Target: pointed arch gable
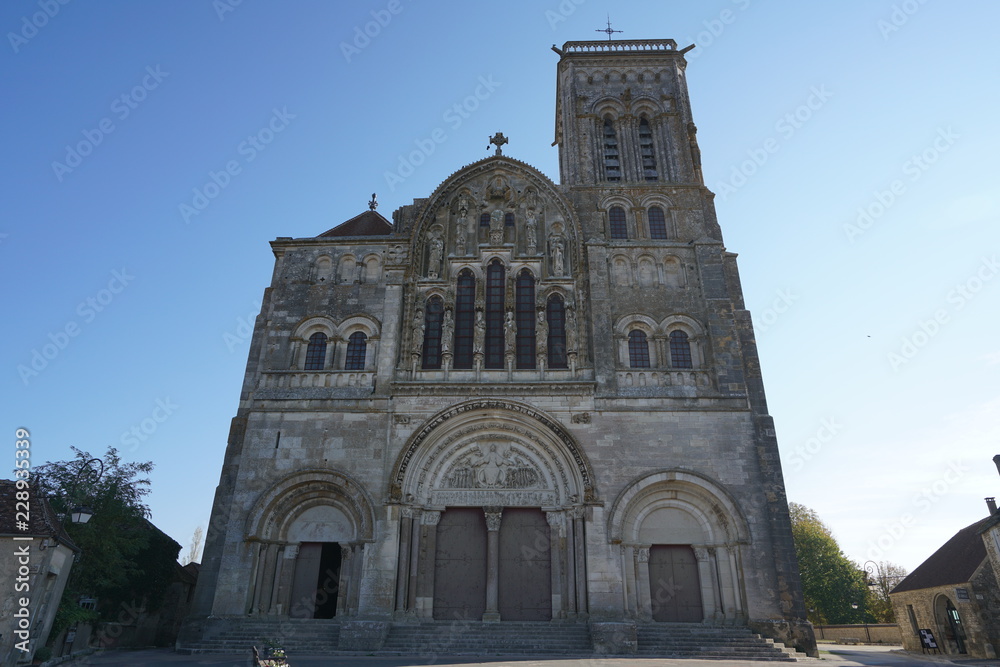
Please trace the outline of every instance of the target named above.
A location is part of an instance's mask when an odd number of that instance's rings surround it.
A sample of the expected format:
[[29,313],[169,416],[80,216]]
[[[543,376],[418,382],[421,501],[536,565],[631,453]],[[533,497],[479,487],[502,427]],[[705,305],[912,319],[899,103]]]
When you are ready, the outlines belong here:
[[598,502],[592,465],[575,440],[556,419],[526,404],[500,399],[479,399],[455,405],[430,418],[410,439],[397,458],[389,482],[389,502],[433,505],[431,491],[461,454],[460,449],[469,450],[468,441],[482,437],[508,439],[516,444],[528,465],[538,471],[539,487],[549,492],[547,505],[569,505],[581,502]]

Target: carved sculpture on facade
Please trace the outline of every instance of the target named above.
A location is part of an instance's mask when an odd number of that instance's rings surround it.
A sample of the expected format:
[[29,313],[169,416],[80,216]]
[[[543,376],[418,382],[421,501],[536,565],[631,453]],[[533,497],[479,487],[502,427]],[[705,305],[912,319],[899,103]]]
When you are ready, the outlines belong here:
[[443,255],[444,244],[442,240],[439,236],[433,236],[430,242],[430,248],[428,268],[428,277],[433,278],[438,278],[440,274]]
[[486,325],[483,309],[477,309],[475,317],[473,344],[473,354],[481,357],[484,353],[485,349],[485,343]]
[[571,304],[567,304],[566,311],[565,329],[567,352],[574,353],[577,351],[578,342],[577,331],[577,320],[576,309]]
[[536,254],[537,250],[537,222],[534,215],[529,214],[525,227],[526,237],[526,253],[530,255]]
[[419,356],[422,352],[425,329],[425,320],[424,311],[418,307],[414,316],[412,327],[412,353]]
[[454,337],[454,320],[452,310],[449,308],[444,311],[441,334],[441,348],[442,354],[450,354],[452,350],[452,344]]
[[456,238],[455,247],[456,255],[461,256],[465,256],[467,253],[467,239],[465,218],[459,218],[456,230]]
[[536,354],[539,358],[540,362],[545,359],[547,352],[547,348],[549,329],[545,310],[540,308],[537,312],[537,320],[535,324],[536,340]]
[[564,262],[565,244],[563,237],[559,234],[553,234],[550,238],[550,247],[551,257],[552,275],[558,277],[563,276],[565,268]]
[[495,209],[490,215],[489,233],[490,237],[490,244],[494,246],[498,246],[503,244],[504,236],[504,212],[499,209]]
[[516,324],[513,310],[507,310],[504,326],[504,331],[505,351],[508,356],[513,356],[516,350]]

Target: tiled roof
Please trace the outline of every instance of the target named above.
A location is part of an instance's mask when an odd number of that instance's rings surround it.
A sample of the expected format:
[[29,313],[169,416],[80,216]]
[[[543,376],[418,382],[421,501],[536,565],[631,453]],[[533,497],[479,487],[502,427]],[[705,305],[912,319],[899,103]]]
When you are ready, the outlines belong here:
[[11,480],[0,480],[0,536],[23,536],[57,538],[59,542],[66,544],[73,549],[79,551],[78,547],[74,544],[64,529],[59,519],[46,498],[35,495],[35,491],[31,492],[29,508],[29,518],[27,530],[21,530],[16,527],[18,507],[16,482]]
[[329,230],[319,235],[319,237],[342,237],[365,236],[385,236],[392,233],[392,224],[380,214],[373,210],[369,210],[344,222]]
[[969,581],[987,556],[979,530],[990,520],[986,518],[962,529],[897,585],[891,592],[895,593],[965,583]]

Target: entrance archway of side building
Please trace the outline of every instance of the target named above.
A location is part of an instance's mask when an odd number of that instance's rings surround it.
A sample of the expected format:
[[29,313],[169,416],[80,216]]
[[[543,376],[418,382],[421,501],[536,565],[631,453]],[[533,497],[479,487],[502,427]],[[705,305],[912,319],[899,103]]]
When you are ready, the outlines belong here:
[[938,636],[943,639],[948,653],[957,654],[963,654],[968,653],[965,644],[967,638],[961,616],[954,604],[947,595],[939,594],[934,602],[934,615],[937,626]]
[[608,515],[608,532],[614,544],[620,544],[621,567],[625,580],[626,613],[639,621],[675,623],[682,622],[740,624],[746,622],[746,597],[742,577],[742,548],[749,543],[749,532],[746,520],[735,501],[720,484],[700,474],[684,470],[665,470],[637,478],[620,493]]
[[585,506],[597,502],[591,466],[575,441],[553,417],[520,402],[490,399],[466,402],[437,414],[419,428],[398,457],[390,482],[390,501],[398,506],[399,534],[395,607],[396,616],[455,621],[546,621],[587,615]]
[[248,516],[245,527],[246,545],[252,557],[252,572],[246,602],[248,614],[313,619],[327,619],[357,614],[365,547],[373,538],[374,518],[371,499],[360,485],[348,475],[328,469],[301,470],[280,480],[259,496]]

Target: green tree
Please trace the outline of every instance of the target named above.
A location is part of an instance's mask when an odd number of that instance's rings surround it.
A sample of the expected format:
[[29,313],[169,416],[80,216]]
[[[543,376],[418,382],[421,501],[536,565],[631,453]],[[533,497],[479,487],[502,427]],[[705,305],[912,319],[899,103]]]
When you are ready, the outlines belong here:
[[844,555],[828,527],[822,522],[814,511],[798,503],[790,503],[789,508],[796,554],[798,559],[804,597],[810,620],[814,623],[844,624],[870,622],[876,621],[869,610],[869,594],[864,573],[859,566]]
[[[103,473],[101,464],[92,461],[91,455],[74,447],[75,459],[69,461],[49,462],[34,469],[34,477],[39,492],[47,496],[56,512],[63,518],[77,505],[89,506],[94,515],[85,525],[64,521],[65,530],[82,552],[71,571],[57,614],[53,637],[66,627],[76,622],[104,623],[121,621],[138,608],[158,609],[172,578],[180,545],[157,529],[148,521],[149,509],[144,500],[151,490],[148,475],[153,469],[152,462],[123,462],[115,448],[111,447],[103,457]],[[80,598],[96,599],[96,609],[91,611],[80,608]]]

